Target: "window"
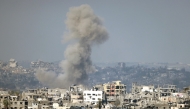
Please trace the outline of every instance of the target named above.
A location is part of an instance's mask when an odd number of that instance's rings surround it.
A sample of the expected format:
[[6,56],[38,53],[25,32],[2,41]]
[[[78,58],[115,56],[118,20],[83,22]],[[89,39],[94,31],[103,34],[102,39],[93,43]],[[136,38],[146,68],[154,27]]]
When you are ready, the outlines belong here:
[[116,89],[119,89],[119,86],[116,86]]
[[109,90],[106,91],[109,92]]
[[111,92],[114,92],[114,90],[111,90]]
[[92,98],[92,100],[95,100],[95,98]]
[[110,89],[110,86],[107,86],[107,89]]
[[98,94],[98,96],[101,96],[101,94]]

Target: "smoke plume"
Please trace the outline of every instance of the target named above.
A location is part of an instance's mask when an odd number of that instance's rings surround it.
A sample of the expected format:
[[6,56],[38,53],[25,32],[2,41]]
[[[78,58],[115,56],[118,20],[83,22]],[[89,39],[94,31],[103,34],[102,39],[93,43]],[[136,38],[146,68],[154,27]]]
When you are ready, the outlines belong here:
[[105,28],[105,27],[102,26],[102,22],[100,18],[99,17],[95,15],[93,11],[89,5],[82,5],[78,7],[72,7],[67,14],[67,18],[66,22],[67,30],[66,35],[65,33],[63,42],[73,42],[66,49],[64,53],[64,56],[65,60],[63,60],[60,64],[60,66],[63,70],[63,74],[56,75],[54,72],[49,72],[42,70],[38,70],[35,75],[41,83],[44,83],[45,85],[57,87],[66,87],[72,84],[86,84],[85,82],[88,78],[87,73],[91,72],[93,71],[91,57],[91,48],[93,45],[100,44],[107,40],[108,38],[108,34]]

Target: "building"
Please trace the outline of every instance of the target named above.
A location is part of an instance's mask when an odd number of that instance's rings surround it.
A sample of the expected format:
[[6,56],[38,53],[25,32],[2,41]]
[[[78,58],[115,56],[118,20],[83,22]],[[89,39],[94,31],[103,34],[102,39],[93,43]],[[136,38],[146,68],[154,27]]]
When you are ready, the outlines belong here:
[[126,85],[122,84],[121,81],[114,81],[110,83],[103,84],[104,88],[104,92],[106,93],[106,96],[117,96],[121,95],[126,94]]
[[73,103],[82,103],[83,101],[83,92],[84,86],[80,85],[73,85],[69,87],[70,101]]
[[106,99],[106,103],[114,103],[117,99],[121,101],[125,101],[124,100],[126,93],[126,85],[121,83],[121,81],[112,81],[112,82],[104,84],[103,85]]
[[52,99],[57,100],[61,98],[62,98],[62,99],[67,96],[68,89],[67,91],[67,89],[63,89],[58,88],[54,89],[48,89],[48,98],[54,98]]
[[9,67],[14,68],[18,66],[17,60],[16,62],[15,59],[10,59],[9,62]]
[[57,103],[53,103],[53,109],[70,109],[70,106],[66,105],[68,104],[61,106]]
[[120,68],[125,68],[126,64],[123,62],[119,62],[118,65]]
[[27,108],[28,102],[23,100],[24,101],[19,100],[18,96],[11,96],[9,97],[10,107],[12,109],[23,109]]
[[136,83],[132,83],[132,88],[131,92],[133,96],[133,99],[145,98],[149,98],[154,99],[152,98],[158,97],[158,95],[155,89],[154,85],[139,85],[135,82]]
[[171,96],[173,92],[174,94],[176,91],[176,85],[172,85],[166,84],[168,85],[163,85],[162,87],[158,87],[157,89],[159,93],[159,97],[167,96]]
[[96,104],[100,101],[102,101],[103,97],[103,91],[97,91],[89,90],[91,91],[85,90],[87,91],[83,91],[83,97],[84,103],[89,104]]

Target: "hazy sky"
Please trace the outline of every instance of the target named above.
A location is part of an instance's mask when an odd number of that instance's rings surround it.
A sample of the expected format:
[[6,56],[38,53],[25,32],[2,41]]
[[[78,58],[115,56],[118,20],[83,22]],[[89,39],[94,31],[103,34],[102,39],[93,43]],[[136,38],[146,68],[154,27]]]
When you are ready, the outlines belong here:
[[83,4],[89,4],[94,11],[94,13],[102,18],[109,34],[110,38],[103,44],[92,48],[92,60],[95,62],[116,62],[120,61],[127,62],[177,62],[190,63],[190,0],[92,0],[21,0],[0,0],[0,60],[7,61],[11,58],[14,58],[19,61],[24,61],[28,60],[33,61],[40,59],[46,61],[56,61],[64,59],[64,52],[68,44],[62,44],[63,35],[66,29],[65,23],[67,11],[68,13],[70,7],[79,6]]

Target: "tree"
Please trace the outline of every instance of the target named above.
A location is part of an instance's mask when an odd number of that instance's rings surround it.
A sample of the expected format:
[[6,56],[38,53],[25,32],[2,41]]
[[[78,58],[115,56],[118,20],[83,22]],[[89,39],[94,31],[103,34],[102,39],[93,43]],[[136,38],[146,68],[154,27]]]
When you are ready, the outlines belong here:
[[6,99],[4,99],[3,102],[4,108],[7,109],[8,109],[8,108],[10,104],[8,100]]
[[21,94],[19,90],[12,90],[8,92],[10,93],[8,94],[13,95],[19,97],[16,99],[20,99],[22,95]]
[[120,101],[121,100],[117,99],[116,100],[114,103],[114,104],[116,107],[120,105]]
[[98,99],[98,101],[96,105],[95,104],[95,108],[97,108],[101,109],[102,105],[102,100],[100,99]]
[[97,101],[100,103],[98,103],[99,105],[99,109],[101,109],[102,101],[101,100]]
[[187,93],[187,92],[189,89],[189,87],[185,87],[184,89],[183,87],[183,92],[186,93]]

